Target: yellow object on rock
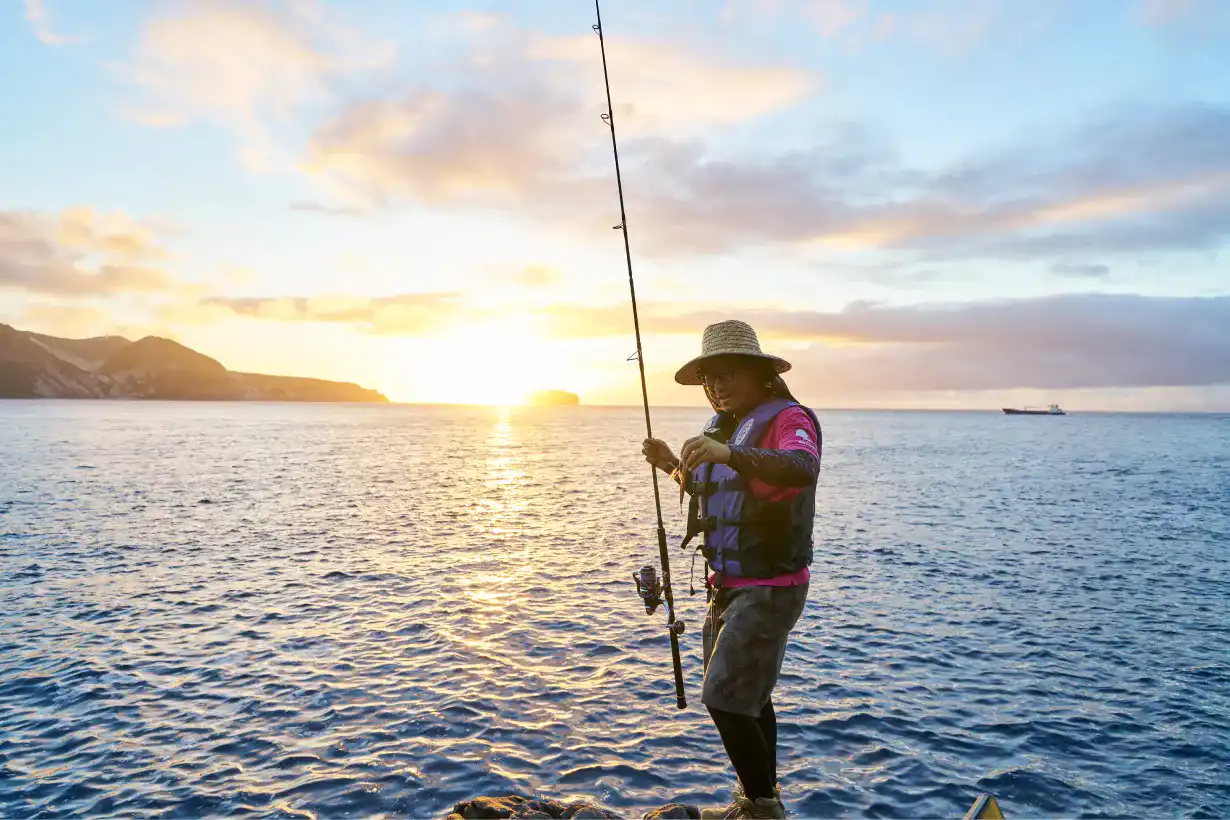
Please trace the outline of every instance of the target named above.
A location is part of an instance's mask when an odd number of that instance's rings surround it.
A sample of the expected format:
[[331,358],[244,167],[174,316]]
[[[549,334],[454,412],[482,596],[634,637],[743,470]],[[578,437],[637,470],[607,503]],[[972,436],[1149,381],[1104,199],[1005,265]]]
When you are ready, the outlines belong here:
[[994,796],[984,792],[976,800],[962,820],[1006,820]]

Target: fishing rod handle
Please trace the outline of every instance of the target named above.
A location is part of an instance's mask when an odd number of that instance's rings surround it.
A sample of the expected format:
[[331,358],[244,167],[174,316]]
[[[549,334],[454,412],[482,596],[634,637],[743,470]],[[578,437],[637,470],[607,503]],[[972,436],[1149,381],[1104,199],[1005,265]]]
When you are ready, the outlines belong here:
[[670,636],[673,660],[673,667],[677,704],[677,708],[681,710],[685,709],[687,704],[684,688],[678,636],[674,630],[671,630]]

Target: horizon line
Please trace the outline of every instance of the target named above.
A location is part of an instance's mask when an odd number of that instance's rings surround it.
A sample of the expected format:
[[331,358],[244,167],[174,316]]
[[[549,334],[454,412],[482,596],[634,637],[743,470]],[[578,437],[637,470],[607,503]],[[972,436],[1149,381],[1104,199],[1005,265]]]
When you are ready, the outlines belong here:
[[[639,409],[643,407],[641,403],[556,405],[469,403],[451,402],[397,401],[390,399],[388,405],[423,407],[452,407],[506,409]],[[800,402],[810,409],[841,412],[927,412],[1002,413],[1003,408],[957,407],[909,407],[867,406],[863,407],[814,405]],[[1113,409],[1065,410],[1066,415],[1109,414],[1182,414],[1221,415],[1230,414],[1230,408],[1222,409]],[[650,404],[650,410],[693,410],[711,412],[699,405]]]

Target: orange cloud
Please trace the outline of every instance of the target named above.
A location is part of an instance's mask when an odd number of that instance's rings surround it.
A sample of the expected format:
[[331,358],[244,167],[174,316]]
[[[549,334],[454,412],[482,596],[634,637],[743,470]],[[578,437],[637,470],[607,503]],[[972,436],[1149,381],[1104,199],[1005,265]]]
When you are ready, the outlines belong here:
[[176,287],[169,275],[148,262],[168,255],[155,242],[151,231],[123,214],[100,215],[88,208],[69,208],[55,218],[29,213],[0,212],[0,287],[67,297],[85,297],[129,293],[149,293],[172,290]]
[[351,325],[366,332],[379,335],[422,335],[449,325],[463,312],[459,295],[454,293],[416,293],[384,297],[362,297],[342,295],[326,295],[310,297],[235,298],[215,297],[201,300],[200,305],[206,312],[204,316],[212,316],[216,310],[224,310],[237,315],[274,321],[337,323]]
[[568,140],[579,121],[567,101],[547,99],[521,88],[488,86],[457,93],[418,91],[401,100],[368,102],[354,105],[316,134],[305,169],[330,175],[350,191],[380,200],[403,194],[432,204],[477,197],[513,202],[528,192],[550,186],[553,180],[562,180],[576,154]]
[[[746,121],[796,104],[818,89],[819,78],[811,72],[789,67],[729,65],[699,56],[678,44],[610,37],[606,46],[613,93],[617,94],[616,113],[618,125],[630,124],[636,133],[695,131],[712,126]],[[531,37],[523,50],[527,59],[569,63],[569,81],[579,88],[601,89],[603,83],[599,49],[593,34],[570,37]]]
[[508,281],[518,286],[532,288],[541,288],[555,285],[561,282],[563,277],[559,270],[541,265],[531,265],[508,277]]
[[65,247],[91,252],[97,252],[127,259],[150,259],[166,257],[167,253],[155,243],[155,231],[150,227],[140,223],[121,213],[101,214],[91,207],[78,206],[66,209],[59,216],[58,242]]
[[115,323],[110,312],[104,308],[93,306],[36,304],[26,308],[17,321],[22,328],[36,332],[72,338],[83,338],[107,334],[113,331]]
[[1040,208],[1023,216],[1019,224],[1047,224],[1057,222],[1093,221],[1158,210],[1181,208],[1230,193],[1230,170],[1186,179],[1166,180],[1147,186],[1109,189],[1085,198]]
[[[272,321],[347,324],[367,333],[396,336],[424,336],[452,328],[458,329],[509,318],[510,312],[505,302],[490,303],[455,292],[435,292],[376,297],[345,295],[326,295],[310,297],[213,297],[199,300],[199,316],[204,322],[236,315]],[[523,307],[515,311],[516,317],[537,328],[544,337],[559,339],[594,339],[632,334],[632,319],[628,303],[606,304],[554,304]],[[644,302],[638,306],[643,322],[652,325],[654,334],[691,334],[719,312],[696,311],[694,303]],[[549,269],[529,268],[508,279],[526,285],[539,280],[556,281],[558,273]]]
[[1150,185],[1110,187],[1055,201],[1024,201],[989,207],[977,203],[937,199],[921,199],[902,207],[886,207],[878,213],[860,218],[854,214],[848,222],[831,231],[817,233],[810,241],[842,249],[891,248],[916,239],[1005,235],[1032,228],[1105,222],[1129,216],[1186,207],[1230,194],[1230,171],[1192,179],[1159,181]]

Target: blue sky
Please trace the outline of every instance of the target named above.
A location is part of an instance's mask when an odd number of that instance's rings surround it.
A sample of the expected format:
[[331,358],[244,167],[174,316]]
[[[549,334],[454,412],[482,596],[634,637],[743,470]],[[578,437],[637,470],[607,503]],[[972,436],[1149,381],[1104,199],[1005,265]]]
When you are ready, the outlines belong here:
[[[1035,2],[796,0],[608,2],[603,10],[652,398],[660,404],[694,404],[699,397],[669,381],[676,367],[696,352],[704,322],[731,317],[752,320],[765,344],[796,362],[789,382],[815,406],[980,406],[1058,401],[1089,409],[1230,409],[1230,5],[1210,0]],[[169,335],[238,369],[355,380],[406,401],[508,401],[527,388],[566,387],[593,403],[637,402],[640,384],[624,357],[634,347],[618,219],[593,7],[584,3],[221,2],[24,1],[0,9],[0,322],[59,335]]]

